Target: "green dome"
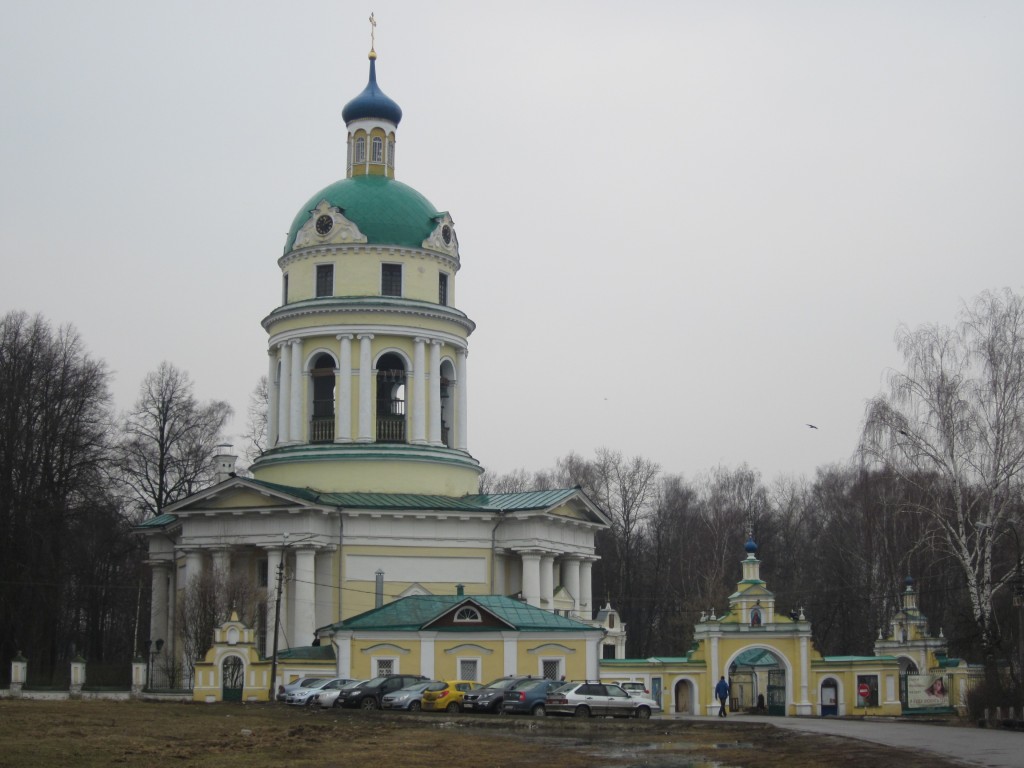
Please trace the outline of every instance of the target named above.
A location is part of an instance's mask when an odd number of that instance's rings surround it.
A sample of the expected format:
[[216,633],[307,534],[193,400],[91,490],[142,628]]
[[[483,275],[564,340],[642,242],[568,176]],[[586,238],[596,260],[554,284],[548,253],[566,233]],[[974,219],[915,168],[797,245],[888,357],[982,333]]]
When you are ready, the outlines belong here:
[[383,176],[358,176],[338,181],[317,193],[304,205],[295,218],[289,231],[283,253],[288,253],[292,248],[298,231],[311,217],[311,212],[323,200],[341,209],[346,218],[355,223],[371,244],[419,247],[437,226],[437,218],[440,214],[430,201],[408,185]]

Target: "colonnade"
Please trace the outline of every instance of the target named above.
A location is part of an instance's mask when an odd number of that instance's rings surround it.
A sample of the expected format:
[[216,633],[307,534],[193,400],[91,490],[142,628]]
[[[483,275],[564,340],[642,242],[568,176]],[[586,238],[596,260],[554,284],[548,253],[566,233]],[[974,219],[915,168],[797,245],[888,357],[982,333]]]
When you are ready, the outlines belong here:
[[[331,554],[329,550],[310,545],[290,546],[265,547],[267,571],[266,598],[266,620],[264,628],[265,654],[270,654],[273,648],[278,574],[282,560],[290,551],[293,561],[286,564],[286,579],[281,592],[280,618],[278,649],[312,644],[317,626],[317,558]],[[231,549],[223,548],[184,550],[184,569],[179,569],[179,561],[163,560],[150,560],[152,593],[150,623],[150,640],[164,639],[164,651],[170,658],[177,658],[176,640],[180,629],[175,625],[178,591],[187,588],[193,579],[201,575],[205,566],[204,553],[209,553],[213,569],[227,577],[232,572]]]
[[560,566],[560,584],[574,599],[574,612],[582,618],[590,619],[593,609],[592,584],[592,568],[594,559],[581,556],[565,555],[537,550],[518,551],[522,564],[522,576],[521,589],[524,601],[536,607],[551,609],[553,604],[555,581],[555,566]]
[[[373,383],[376,372],[373,361],[373,333],[345,334],[336,335],[338,366],[335,370],[335,416],[334,443],[366,443],[375,441],[375,400],[373,396]],[[308,442],[308,409],[304,409],[310,373],[303,360],[303,339],[292,339],[278,344],[269,350],[268,391],[268,435],[270,446]],[[413,359],[407,384],[409,444],[444,446],[442,431],[441,351],[445,343],[438,339],[418,336],[413,338],[414,346]],[[454,428],[452,448],[468,451],[467,349],[455,347],[455,381],[452,390],[455,403]],[[358,366],[353,366],[353,341],[358,344]],[[353,409],[353,378],[357,378],[356,405]],[[357,418],[353,425],[353,410]]]

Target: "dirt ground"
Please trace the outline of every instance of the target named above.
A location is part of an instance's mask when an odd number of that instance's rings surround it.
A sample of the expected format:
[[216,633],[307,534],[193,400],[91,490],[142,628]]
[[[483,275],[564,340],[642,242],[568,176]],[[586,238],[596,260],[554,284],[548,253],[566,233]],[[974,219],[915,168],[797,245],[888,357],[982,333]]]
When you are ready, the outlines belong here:
[[313,711],[277,704],[165,704],[126,702],[1,700],[0,705],[0,768],[129,767],[173,766],[204,768],[283,766],[290,768],[338,768],[351,765],[414,768],[453,766],[592,768],[819,768],[875,768],[898,765],[902,768],[950,768],[956,764],[938,758],[839,738],[796,734],[761,723],[651,720],[588,720],[478,715],[418,714],[340,710]]

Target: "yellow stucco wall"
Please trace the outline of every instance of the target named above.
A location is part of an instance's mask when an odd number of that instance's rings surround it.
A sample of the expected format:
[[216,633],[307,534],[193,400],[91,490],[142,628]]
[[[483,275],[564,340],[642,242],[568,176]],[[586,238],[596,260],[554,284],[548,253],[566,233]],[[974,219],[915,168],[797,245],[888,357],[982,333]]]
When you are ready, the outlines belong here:
[[291,462],[254,468],[254,475],[258,480],[298,487],[307,487],[329,492],[377,492],[386,487],[389,493],[407,493],[436,494],[456,497],[476,493],[481,469],[462,466],[382,458],[378,460],[348,459],[343,466],[331,461],[311,461],[300,463]]
[[448,274],[448,305],[453,307],[455,300],[455,273],[450,261],[425,250],[391,249],[382,251],[376,248],[348,248],[327,253],[320,253],[309,258],[297,258],[287,263],[282,272],[288,276],[288,303],[315,298],[316,264],[334,264],[334,296],[381,296],[381,264],[402,264],[402,298],[438,303],[439,272]]

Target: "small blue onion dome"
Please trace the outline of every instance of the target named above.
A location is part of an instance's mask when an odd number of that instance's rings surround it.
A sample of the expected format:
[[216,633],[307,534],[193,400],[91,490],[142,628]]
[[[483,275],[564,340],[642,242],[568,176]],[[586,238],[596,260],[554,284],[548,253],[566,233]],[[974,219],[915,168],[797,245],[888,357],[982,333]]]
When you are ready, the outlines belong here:
[[376,80],[375,65],[376,55],[371,52],[370,60],[369,81],[363,91],[344,106],[342,113],[343,119],[347,125],[355,120],[363,118],[376,118],[390,121],[397,126],[402,117],[402,110],[396,102],[384,94],[378,86]]
[[912,576],[908,575],[905,579],[905,586],[908,588],[912,588],[914,584],[914,579]]
[[745,551],[749,554],[756,554],[757,549],[757,545],[751,536],[750,536],[744,546]]

